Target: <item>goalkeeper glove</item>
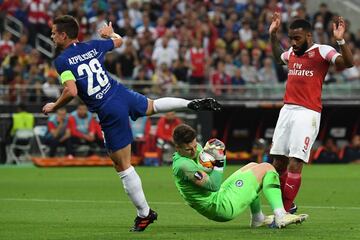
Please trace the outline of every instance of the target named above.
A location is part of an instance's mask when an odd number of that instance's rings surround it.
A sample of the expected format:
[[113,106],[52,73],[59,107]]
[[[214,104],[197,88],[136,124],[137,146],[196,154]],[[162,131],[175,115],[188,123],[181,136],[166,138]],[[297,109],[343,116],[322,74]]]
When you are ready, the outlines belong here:
[[215,158],[215,161],[213,165],[217,167],[222,168],[224,167],[225,157],[225,144],[221,141],[218,139],[215,138],[208,140],[205,145],[203,150]]

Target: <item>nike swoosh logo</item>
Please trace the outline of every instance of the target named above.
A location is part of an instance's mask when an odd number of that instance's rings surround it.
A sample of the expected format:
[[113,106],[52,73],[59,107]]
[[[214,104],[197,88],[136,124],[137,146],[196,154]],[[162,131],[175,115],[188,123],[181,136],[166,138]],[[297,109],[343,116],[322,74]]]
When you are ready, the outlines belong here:
[[294,189],[294,185],[290,185],[286,183],[286,186],[291,187],[289,188]]

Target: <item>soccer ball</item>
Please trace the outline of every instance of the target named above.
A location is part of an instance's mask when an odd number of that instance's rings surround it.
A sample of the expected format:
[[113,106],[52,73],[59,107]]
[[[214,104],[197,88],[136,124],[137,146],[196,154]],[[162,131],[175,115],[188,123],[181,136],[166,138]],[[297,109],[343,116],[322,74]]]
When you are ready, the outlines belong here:
[[213,168],[213,164],[215,160],[215,158],[211,155],[208,153],[204,151],[201,151],[199,155],[199,163],[205,168],[209,170],[212,170]]

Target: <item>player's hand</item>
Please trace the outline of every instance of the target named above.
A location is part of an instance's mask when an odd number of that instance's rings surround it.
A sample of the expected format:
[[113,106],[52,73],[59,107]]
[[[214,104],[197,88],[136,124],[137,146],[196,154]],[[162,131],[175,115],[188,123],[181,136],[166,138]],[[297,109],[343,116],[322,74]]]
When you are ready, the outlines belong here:
[[215,158],[215,160],[222,160],[222,162],[225,158],[225,144],[221,141],[218,139],[214,138],[207,141],[203,149],[205,152],[209,154]]
[[109,39],[107,38],[109,38],[113,35],[114,31],[112,26],[112,22],[109,22],[108,26],[107,24],[106,24],[98,30],[99,35],[103,38]]
[[333,33],[335,40],[337,40],[338,41],[343,39],[344,37],[345,30],[346,28],[346,24],[344,19],[342,18],[344,17],[339,16],[335,22],[333,22]]
[[52,103],[48,103],[43,107],[42,112],[46,115],[49,113],[54,112],[55,108],[55,103],[51,102]]
[[281,24],[281,17],[279,12],[275,12],[272,17],[272,22],[269,28],[269,32],[270,36],[271,34],[275,34],[279,29]]

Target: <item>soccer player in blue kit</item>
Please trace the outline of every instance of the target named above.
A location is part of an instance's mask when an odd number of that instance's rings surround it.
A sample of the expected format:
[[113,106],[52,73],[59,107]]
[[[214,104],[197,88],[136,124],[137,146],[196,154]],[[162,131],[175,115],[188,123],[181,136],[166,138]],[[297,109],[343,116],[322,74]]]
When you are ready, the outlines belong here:
[[121,37],[113,31],[111,22],[100,29],[98,34],[106,40],[94,40],[86,42],[79,42],[77,38],[79,29],[78,21],[71,16],[65,15],[56,18],[53,22],[51,37],[57,48],[62,51],[60,55],[56,57],[54,63],[64,88],[61,95],[55,102],[48,103],[42,108],[45,114],[55,111],[69,102],[78,95],[88,107],[90,111],[98,114],[106,145],[110,157],[114,163],[114,167],[122,181],[125,191],[138,211],[131,231],[142,231],[157,218],[157,213],[149,207],[144,194],[140,178],[131,164],[131,148],[132,134],[129,122],[129,116],[134,120],[142,116],[188,108],[194,110],[205,110],[218,111],[222,107],[217,101],[211,98],[199,99],[190,101],[180,98],[167,97],[151,100],[140,94],[128,89],[108,75],[104,67],[105,53],[121,46],[123,42]]

